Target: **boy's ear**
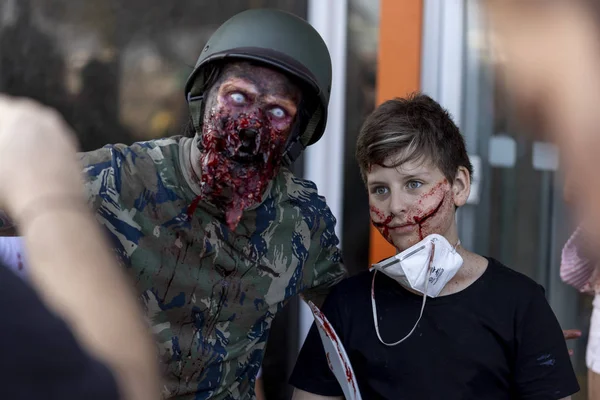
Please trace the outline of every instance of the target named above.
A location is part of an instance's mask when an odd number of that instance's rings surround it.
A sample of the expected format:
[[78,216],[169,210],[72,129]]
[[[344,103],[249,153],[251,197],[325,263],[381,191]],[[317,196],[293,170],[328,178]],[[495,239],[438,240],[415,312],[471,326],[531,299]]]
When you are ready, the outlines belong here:
[[454,203],[456,207],[460,207],[466,204],[468,198],[470,193],[471,185],[470,174],[467,168],[463,166],[460,166],[457,171],[452,186],[453,197]]

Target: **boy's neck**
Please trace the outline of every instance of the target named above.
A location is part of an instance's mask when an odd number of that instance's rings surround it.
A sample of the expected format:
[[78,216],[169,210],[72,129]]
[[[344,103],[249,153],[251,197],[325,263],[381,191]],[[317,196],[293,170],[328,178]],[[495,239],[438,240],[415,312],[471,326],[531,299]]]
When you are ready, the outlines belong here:
[[475,253],[469,251],[461,246],[457,246],[457,251],[463,259],[463,264],[454,277],[449,281],[439,295],[444,296],[454,294],[466,289],[484,274],[488,265],[488,260],[485,258]]

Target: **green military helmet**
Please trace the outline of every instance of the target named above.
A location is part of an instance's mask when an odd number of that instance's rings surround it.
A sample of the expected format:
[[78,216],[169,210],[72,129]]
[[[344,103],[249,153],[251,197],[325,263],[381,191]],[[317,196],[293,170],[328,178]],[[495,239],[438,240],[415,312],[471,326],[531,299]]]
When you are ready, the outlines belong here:
[[304,93],[310,97],[309,101],[318,104],[311,104],[310,115],[300,129],[292,134],[283,159],[288,163],[294,161],[305,147],[318,141],[324,133],[327,117],[327,109],[331,90],[332,70],[330,54],[324,41],[317,31],[306,21],[290,13],[273,9],[252,9],[237,14],[221,25],[207,42],[185,87],[185,91],[196,131],[201,133],[201,126],[203,106],[201,102],[210,82],[211,64],[216,61],[229,60],[245,60],[257,62],[277,69],[301,81],[304,87]]

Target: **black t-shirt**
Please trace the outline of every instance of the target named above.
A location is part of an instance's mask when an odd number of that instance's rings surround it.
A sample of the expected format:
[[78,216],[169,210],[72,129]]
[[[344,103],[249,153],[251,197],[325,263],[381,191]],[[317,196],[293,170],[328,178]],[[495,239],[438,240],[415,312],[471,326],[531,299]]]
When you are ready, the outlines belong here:
[[70,330],[64,322],[48,310],[34,291],[9,269],[0,264],[0,316],[1,320],[0,335],[0,399],[22,400],[37,399],[51,400],[58,399],[114,400],[119,398],[116,382],[110,371],[102,364],[92,358],[81,349]]
[[[371,301],[371,285],[373,273],[365,272],[341,282],[332,291],[323,306],[323,311],[340,337],[352,364],[362,396],[366,399],[423,400],[483,399],[488,400],[520,399],[537,400],[562,399],[580,390],[573,370],[561,328],[545,298],[543,288],[532,280],[489,258],[489,266],[482,276],[464,291],[451,295],[428,299],[421,322],[410,337],[394,348],[380,344],[374,328]],[[385,342],[392,343],[402,339],[412,328],[418,318],[423,298],[406,290],[398,283],[382,273],[376,273],[375,292],[380,333]],[[329,368],[318,331],[313,324],[296,364],[290,383],[301,390],[326,396],[343,396],[342,390]]]

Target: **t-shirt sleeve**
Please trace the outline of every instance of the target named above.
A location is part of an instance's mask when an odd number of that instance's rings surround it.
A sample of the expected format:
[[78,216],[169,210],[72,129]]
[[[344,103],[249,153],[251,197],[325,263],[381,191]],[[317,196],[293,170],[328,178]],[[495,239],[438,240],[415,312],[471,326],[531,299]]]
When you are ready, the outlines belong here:
[[538,285],[533,291],[528,305],[517,316],[518,320],[517,331],[517,346],[515,378],[519,398],[525,400],[541,400],[560,399],[570,396],[580,390],[570,359],[567,346],[560,326],[553,312],[544,295],[544,289]]
[[[343,391],[329,366],[323,344],[316,325],[313,323],[300,352],[294,369],[290,379],[290,384],[296,388],[300,389],[309,393],[325,396],[344,396]],[[342,321],[343,319],[338,306],[339,297],[334,289],[325,301],[321,310],[325,315],[333,328],[344,345],[344,335]]]

